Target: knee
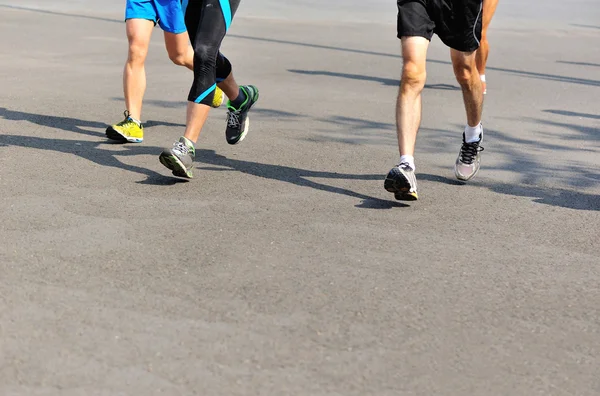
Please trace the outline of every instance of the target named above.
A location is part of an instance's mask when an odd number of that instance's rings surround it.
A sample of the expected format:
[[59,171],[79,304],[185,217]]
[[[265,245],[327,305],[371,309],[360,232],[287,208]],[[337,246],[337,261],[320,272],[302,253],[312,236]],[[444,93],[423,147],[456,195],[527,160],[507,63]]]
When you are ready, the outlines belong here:
[[186,65],[186,54],[184,53],[177,52],[171,53],[170,51],[169,56],[169,58],[175,65],[184,66]]
[[403,66],[402,75],[401,86],[403,91],[421,91],[424,87],[426,80],[426,70],[425,65],[420,65],[414,62],[409,61],[405,61]]
[[476,73],[476,68],[474,64],[464,63],[460,63],[453,66],[455,76],[458,83],[462,86],[470,86],[474,76]]
[[142,44],[132,41],[129,46],[128,59],[128,63],[134,63],[138,64],[140,63],[144,63],[148,50],[146,46]]
[[218,51],[218,48],[214,48],[214,46],[206,44],[198,44],[194,46],[194,60],[195,64],[204,64],[209,63],[216,64],[216,59]]

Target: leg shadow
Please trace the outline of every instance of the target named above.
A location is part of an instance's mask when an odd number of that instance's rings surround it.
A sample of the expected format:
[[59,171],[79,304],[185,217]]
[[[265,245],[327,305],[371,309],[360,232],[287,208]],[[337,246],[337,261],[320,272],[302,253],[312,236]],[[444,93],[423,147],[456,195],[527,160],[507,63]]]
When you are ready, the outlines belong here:
[[308,170],[278,165],[265,164],[241,160],[231,159],[219,154],[212,150],[200,149],[196,151],[197,155],[196,160],[200,163],[208,164],[208,167],[200,167],[200,169],[209,170],[228,171],[232,170],[258,177],[270,179],[327,192],[343,195],[363,200],[363,204],[356,206],[361,207],[375,209],[388,209],[392,207],[403,207],[408,205],[399,204],[393,201],[386,201],[347,189],[316,182],[308,179],[309,178],[342,179],[347,180],[384,180],[381,175],[366,174],[360,175]]

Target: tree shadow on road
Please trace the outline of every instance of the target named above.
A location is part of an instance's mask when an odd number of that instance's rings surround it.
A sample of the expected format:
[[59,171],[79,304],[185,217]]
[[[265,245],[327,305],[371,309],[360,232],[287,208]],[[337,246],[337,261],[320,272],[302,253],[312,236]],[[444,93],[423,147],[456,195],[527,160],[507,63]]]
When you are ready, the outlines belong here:
[[0,118],[12,121],[27,121],[40,126],[54,128],[89,136],[99,136],[99,133],[84,128],[106,128],[106,124],[98,122],[78,119],[67,117],[54,116],[30,113],[20,111],[10,110],[0,106]]
[[[162,149],[157,147],[149,146],[139,146],[112,144],[105,141],[98,142],[67,139],[60,139],[36,137],[16,135],[0,135],[0,147],[16,146],[21,147],[38,149],[70,154],[87,160],[98,165],[122,169],[143,175],[152,180],[154,185],[170,185],[177,184],[180,180],[164,176],[154,171],[143,167],[127,164],[119,160],[118,157],[144,155],[158,155]],[[102,148],[102,146],[109,147],[113,145],[125,150],[114,151]],[[65,168],[65,160],[59,164],[64,171]]]
[[[41,126],[54,128],[89,136],[103,136],[103,133],[99,133],[84,128],[94,128],[105,129],[108,125],[102,122],[85,120],[68,117],[55,116],[30,113],[0,107],[0,118],[12,121],[27,121]],[[162,126],[175,127],[185,127],[185,124],[173,123],[150,120],[144,123],[144,127]]]
[[[177,183],[176,179],[168,178],[156,172],[145,168],[123,163],[116,157],[142,155],[158,155],[163,148],[143,145],[116,144],[105,139],[103,130],[107,125],[99,122],[66,117],[44,115],[12,110],[0,107],[0,119],[15,121],[25,121],[48,128],[53,128],[101,139],[100,141],[48,138],[36,136],[8,135],[0,135],[0,146],[12,146],[25,147],[71,154],[85,159],[99,165],[123,169],[144,175],[154,180],[156,185],[171,185]],[[148,121],[145,126],[167,125],[172,127],[180,125],[155,121]],[[102,132],[93,131],[85,128],[92,128],[101,129]],[[110,146],[118,147],[120,150],[111,150]]]
[[583,193],[578,191],[556,188],[548,188],[524,185],[521,184],[517,185],[484,182],[480,184],[497,193],[508,195],[533,198],[533,202],[551,206],[580,210],[591,211],[600,211],[600,195]]
[[591,119],[600,120],[600,115],[596,114],[582,113],[570,111],[563,110],[559,110],[547,109],[548,110],[543,110],[544,112],[558,115],[574,117],[581,118],[587,118]]
[[[548,188],[523,184],[510,184],[497,182],[497,183],[482,179],[472,181],[473,186],[483,187],[500,194],[532,198],[534,202],[547,205],[579,210],[594,211],[600,211],[600,195],[590,194],[571,190],[556,188]],[[419,180],[423,180],[458,186],[466,185],[466,183],[446,177],[437,175],[420,173],[416,175]]]
[[[541,119],[526,119],[536,126],[542,125],[552,127],[555,131],[539,131],[527,138],[525,134],[517,135],[490,128],[486,129],[488,140],[484,145],[491,151],[483,156],[493,155],[496,159],[497,165],[483,165],[483,170],[509,172],[518,180],[514,183],[497,182],[480,178],[474,180],[473,184],[501,194],[533,198],[535,203],[580,210],[600,211],[600,196],[590,193],[585,193],[582,189],[595,188],[600,184],[600,174],[595,167],[577,161],[577,155],[583,152],[594,153],[594,144],[600,137],[599,130],[586,126]],[[571,153],[573,161],[545,161],[536,153],[540,151],[547,153],[560,152]],[[455,185],[465,184],[459,181],[439,176],[418,174],[417,177],[426,180]],[[564,111],[547,111],[564,116],[596,116]],[[589,142],[588,147],[582,148],[580,144],[573,145],[574,140]],[[553,136],[553,142],[535,136]],[[431,150],[443,143],[434,140]],[[436,136],[432,139],[447,139],[447,136]],[[558,189],[548,185],[558,185]]]

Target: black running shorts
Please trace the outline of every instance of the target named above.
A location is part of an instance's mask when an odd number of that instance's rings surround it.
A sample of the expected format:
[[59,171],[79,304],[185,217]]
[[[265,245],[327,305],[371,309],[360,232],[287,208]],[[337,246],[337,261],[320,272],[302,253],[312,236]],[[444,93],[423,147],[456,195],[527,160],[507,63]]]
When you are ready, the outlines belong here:
[[405,36],[419,36],[430,40],[435,32],[448,47],[459,51],[471,52],[477,49],[481,38],[482,20],[482,0],[397,0],[398,12],[397,30],[399,39]]

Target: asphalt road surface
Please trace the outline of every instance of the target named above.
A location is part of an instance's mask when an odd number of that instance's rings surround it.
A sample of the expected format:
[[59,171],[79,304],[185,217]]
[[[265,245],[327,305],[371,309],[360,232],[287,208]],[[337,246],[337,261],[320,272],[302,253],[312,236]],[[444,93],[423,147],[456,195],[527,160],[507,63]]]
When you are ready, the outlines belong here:
[[60,1],[0,0],[0,396],[152,396],[156,395],[391,396],[596,396],[600,394],[600,11],[597,1],[502,0],[490,32],[491,45],[484,119],[486,138],[481,173],[468,185],[455,181],[452,170],[465,120],[460,92],[452,74],[448,51],[436,38],[429,50],[428,77],[417,155],[420,201],[408,204],[397,203],[383,188],[383,177],[398,159],[394,126],[394,105],[401,64],[393,1],[252,0],[243,3],[223,47],[240,82],[259,85],[262,98],[251,114],[251,132],[242,144],[230,147],[224,140],[225,109],[213,111],[197,146],[196,179],[188,183],[174,179],[158,161],[158,154],[184,132],[185,102],[192,74],[168,61],[159,29],[155,31],[147,64],[148,86],[144,108],[145,140],[142,145],[116,145],[105,141],[104,128],[122,118],[121,72],[126,53],[122,0]]

